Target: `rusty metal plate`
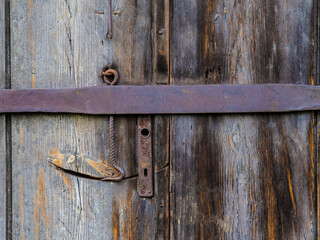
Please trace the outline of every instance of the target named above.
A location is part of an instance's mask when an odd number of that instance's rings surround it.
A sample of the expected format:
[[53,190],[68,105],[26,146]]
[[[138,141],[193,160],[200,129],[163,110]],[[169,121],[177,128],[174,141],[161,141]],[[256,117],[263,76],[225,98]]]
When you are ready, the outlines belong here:
[[106,86],[66,89],[32,89],[10,90],[0,90],[0,113],[27,112],[49,112],[95,114],[191,114],[214,113],[238,113],[261,112],[282,112],[316,110],[320,110],[320,86],[280,84],[267,84],[265,85],[205,85],[183,86]]
[[138,192],[140,197],[153,197],[153,180],[152,157],[152,140],[151,121],[151,117],[149,116],[138,117],[138,147],[137,152],[139,168],[138,188]]

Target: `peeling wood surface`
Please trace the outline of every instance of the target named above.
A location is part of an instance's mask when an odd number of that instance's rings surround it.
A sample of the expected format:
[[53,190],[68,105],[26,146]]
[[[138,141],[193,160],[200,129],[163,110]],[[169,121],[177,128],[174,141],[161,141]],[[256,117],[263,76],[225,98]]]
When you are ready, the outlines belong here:
[[[112,183],[90,180],[67,174],[49,165],[46,159],[49,154],[72,152],[86,155],[109,164],[108,116],[55,115],[51,114],[17,114],[12,116],[13,180],[13,239],[20,239],[162,239],[166,239],[169,231],[168,174],[167,162],[168,128],[168,118],[155,116],[153,134],[158,137],[154,141],[153,149],[155,157],[155,198],[146,200],[138,197],[137,190],[136,129],[137,117],[115,117],[116,147],[116,157],[118,164],[125,170],[127,179],[120,183]],[[158,73],[168,77],[168,69],[163,69],[158,66],[167,65],[168,47],[153,36],[155,17],[153,11],[157,10],[158,14],[165,14],[148,0],[139,1],[123,0],[113,2],[113,40],[107,40],[108,18],[106,14],[98,14],[102,10],[107,13],[108,5],[105,0],[87,1],[68,0],[50,1],[31,0],[25,1],[11,0],[12,72],[12,89],[29,88],[53,88],[90,86],[103,84],[99,75],[106,65],[113,66],[120,74],[120,84],[127,85],[155,84],[154,78]],[[152,60],[157,57],[159,51],[163,59],[154,65]],[[158,51],[155,46],[155,42],[162,48]]]
[[[314,146],[314,113],[300,113],[298,114],[262,114],[240,115],[176,116],[172,118],[171,129],[171,193],[170,197],[171,239],[313,239],[317,238],[316,171],[317,161]],[[314,8],[315,1],[310,0],[278,1],[215,1],[207,0],[203,1],[173,0],[171,12],[172,16],[171,29],[171,84],[244,84],[277,83],[314,84],[313,40]]]
[[[6,236],[6,159],[5,138],[6,131],[5,124],[5,118],[3,114],[1,114],[0,117],[0,174],[0,236]],[[5,19],[5,6],[4,1],[0,1],[0,88],[5,88]]]

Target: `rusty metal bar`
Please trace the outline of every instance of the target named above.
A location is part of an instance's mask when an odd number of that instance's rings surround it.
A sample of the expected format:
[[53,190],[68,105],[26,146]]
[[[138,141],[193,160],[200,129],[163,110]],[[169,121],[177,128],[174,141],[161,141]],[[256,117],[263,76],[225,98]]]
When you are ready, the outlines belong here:
[[138,189],[139,197],[153,197],[153,180],[152,157],[152,137],[151,120],[151,116],[143,116],[138,118],[138,154],[137,152],[139,167]]
[[102,86],[81,88],[61,89],[32,89],[10,90],[0,90],[0,113],[36,112],[98,114],[193,114],[216,113],[240,113],[263,112],[284,112],[299,111],[320,110],[320,86],[280,84],[266,84],[262,85],[204,85],[182,86],[112,86],[106,87]]

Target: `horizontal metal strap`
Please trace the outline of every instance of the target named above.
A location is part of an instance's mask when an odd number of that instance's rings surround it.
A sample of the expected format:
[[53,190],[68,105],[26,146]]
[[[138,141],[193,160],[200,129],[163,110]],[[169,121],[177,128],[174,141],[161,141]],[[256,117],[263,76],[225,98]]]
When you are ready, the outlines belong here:
[[218,113],[282,112],[320,110],[320,86],[281,84],[266,84],[262,85],[200,85],[178,86],[103,86],[79,88],[61,89],[38,89],[0,90],[0,112],[5,113],[32,112],[99,114],[193,114]]

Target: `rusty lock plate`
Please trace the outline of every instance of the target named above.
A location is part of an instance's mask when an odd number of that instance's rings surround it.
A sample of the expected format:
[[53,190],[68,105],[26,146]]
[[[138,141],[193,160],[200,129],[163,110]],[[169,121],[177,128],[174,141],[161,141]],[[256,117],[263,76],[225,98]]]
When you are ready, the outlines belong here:
[[153,178],[152,155],[152,137],[151,120],[151,116],[142,116],[138,118],[138,154],[137,152],[138,158],[139,169],[138,188],[138,192],[140,197],[153,197]]
[[320,110],[320,86],[281,84],[264,84],[260,85],[204,85],[182,86],[110,86],[106,87],[102,86],[93,87],[62,89],[19,89],[21,90],[10,89],[0,90],[0,113],[29,112],[74,113],[91,114],[191,114],[214,113],[239,113],[262,112],[284,112],[297,111]]

